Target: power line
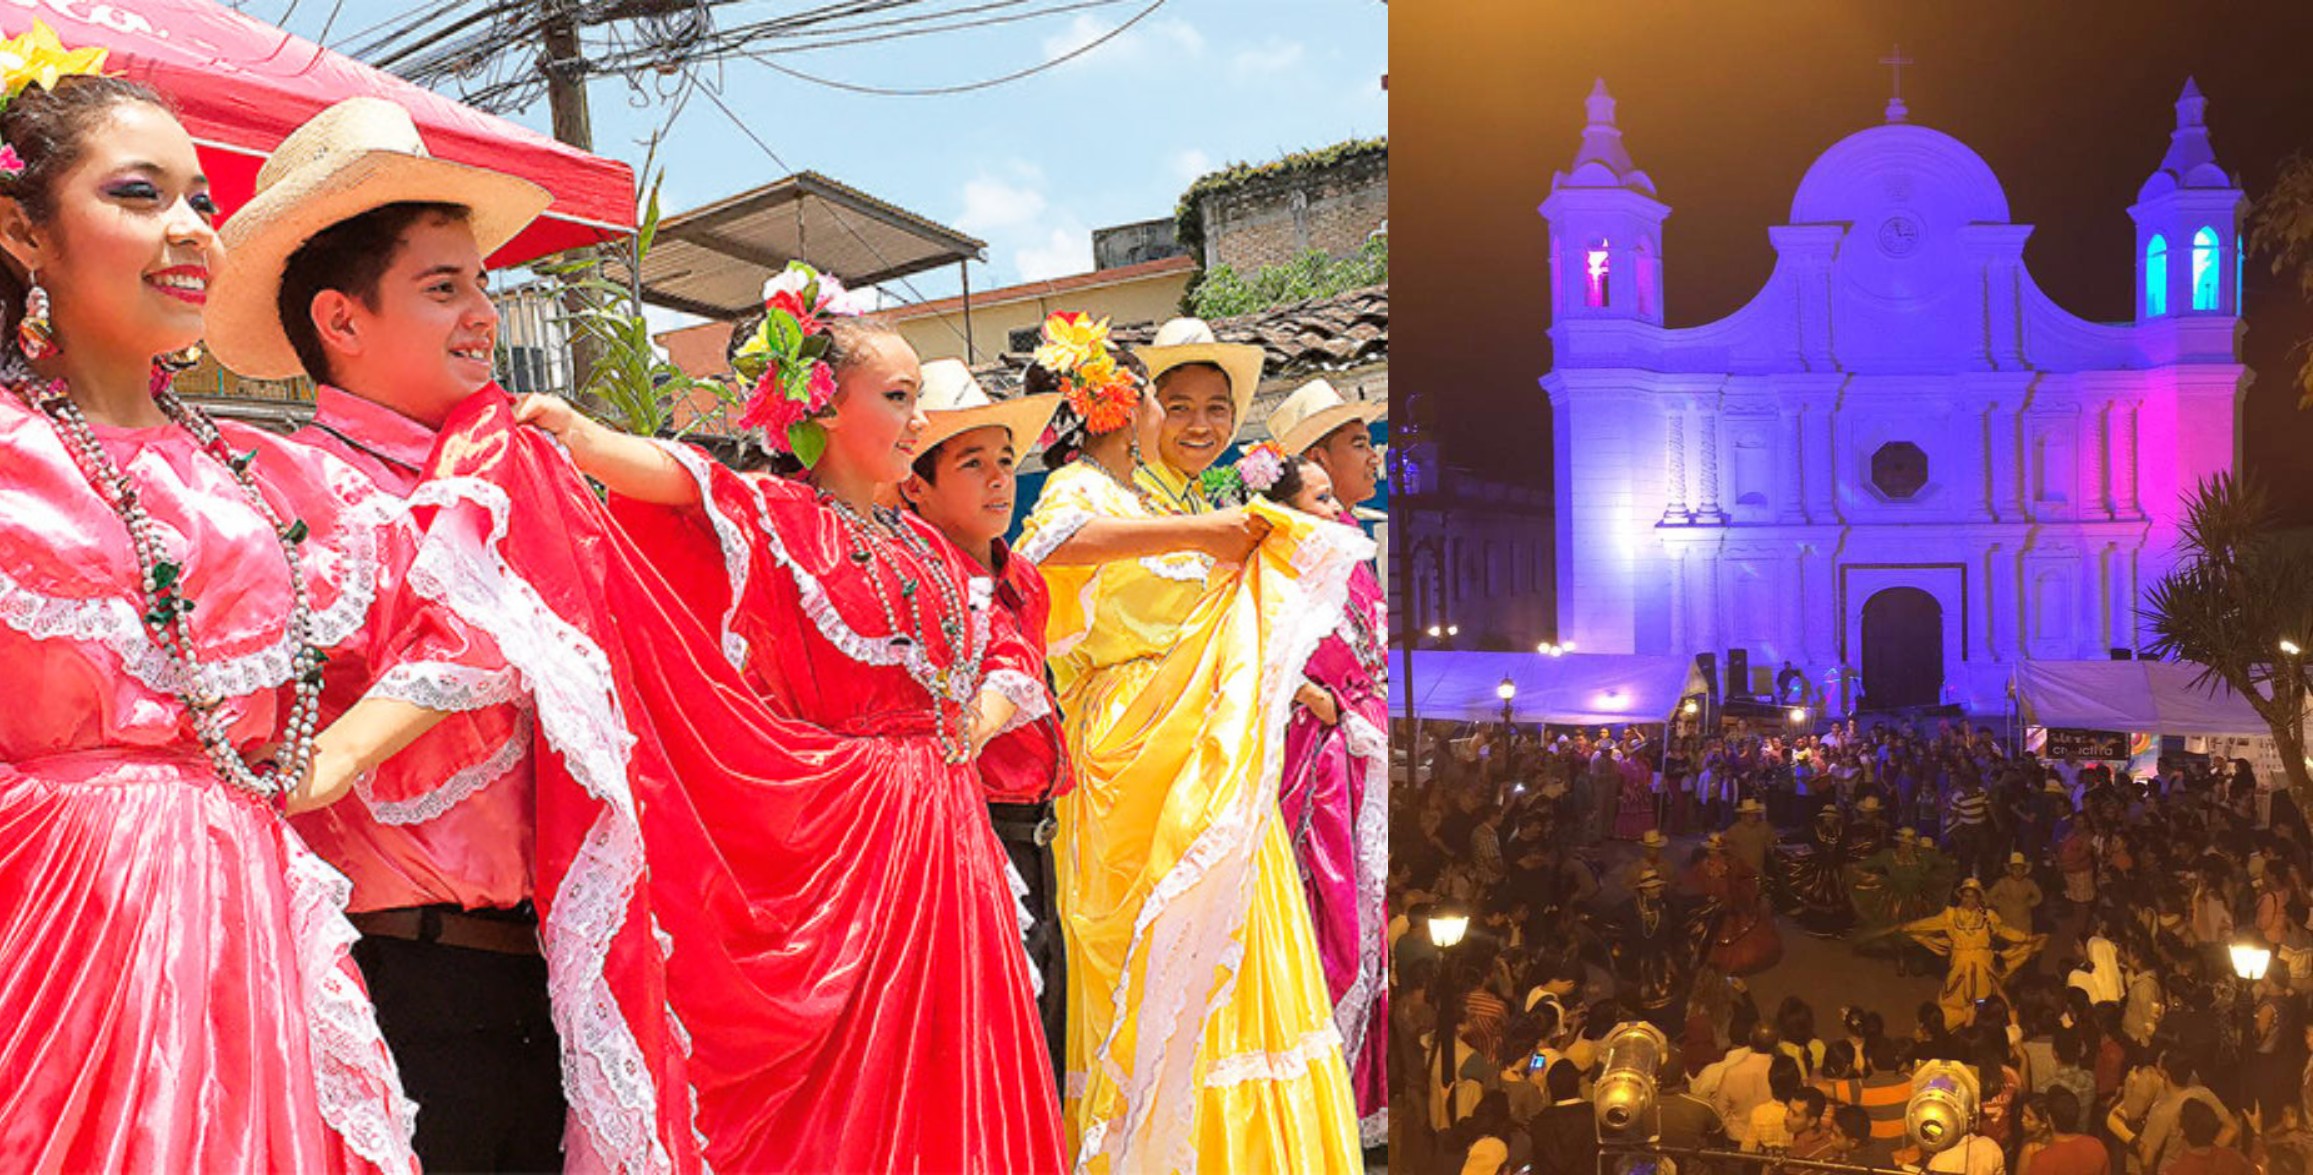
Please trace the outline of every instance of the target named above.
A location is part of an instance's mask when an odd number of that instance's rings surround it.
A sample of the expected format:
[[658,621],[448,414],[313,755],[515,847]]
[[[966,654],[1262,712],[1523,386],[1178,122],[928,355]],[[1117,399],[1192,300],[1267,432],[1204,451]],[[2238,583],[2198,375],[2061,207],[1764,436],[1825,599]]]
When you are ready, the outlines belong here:
[[997,77],[976,82],[947,86],[906,89],[864,85],[818,76],[780,64],[754,51],[743,54],[763,65],[793,78],[846,92],[877,96],[908,97],[945,96],[982,90],[1020,80],[1056,67],[1083,55],[1119,36],[1163,6],[1168,0],[1154,0],[1120,25],[1083,46],[1039,64]]

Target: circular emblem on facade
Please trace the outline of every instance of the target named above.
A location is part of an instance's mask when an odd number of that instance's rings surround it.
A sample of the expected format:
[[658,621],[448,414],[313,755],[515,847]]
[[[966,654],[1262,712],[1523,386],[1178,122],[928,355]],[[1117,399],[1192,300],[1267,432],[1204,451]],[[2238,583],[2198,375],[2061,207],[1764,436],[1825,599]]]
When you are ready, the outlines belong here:
[[1917,250],[1920,239],[1920,228],[1917,222],[1908,215],[1897,214],[1884,221],[1878,229],[1877,239],[1880,250],[1890,257],[1905,257]]

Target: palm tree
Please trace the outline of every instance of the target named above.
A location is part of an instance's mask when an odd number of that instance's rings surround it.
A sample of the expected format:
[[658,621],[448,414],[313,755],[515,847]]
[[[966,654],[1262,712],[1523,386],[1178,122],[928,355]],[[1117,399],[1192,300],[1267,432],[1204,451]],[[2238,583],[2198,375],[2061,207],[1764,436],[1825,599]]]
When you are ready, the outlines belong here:
[[2177,568],[2151,588],[2144,614],[2155,635],[2149,650],[2160,658],[2192,662],[2202,667],[2193,684],[2207,690],[2220,681],[2249,703],[2270,727],[2286,777],[2301,806],[2313,802],[2313,785],[2305,759],[2305,708],[2308,694],[2304,649],[2313,644],[2313,557],[2278,534],[2277,520],[2262,487],[2249,475],[2211,477],[2187,500]]

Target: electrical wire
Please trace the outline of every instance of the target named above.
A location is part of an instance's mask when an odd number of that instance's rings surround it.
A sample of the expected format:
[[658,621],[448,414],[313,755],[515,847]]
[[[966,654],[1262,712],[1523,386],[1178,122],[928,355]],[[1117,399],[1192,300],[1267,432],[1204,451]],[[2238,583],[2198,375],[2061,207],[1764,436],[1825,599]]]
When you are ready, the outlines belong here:
[[846,92],[875,96],[906,97],[945,96],[978,91],[1010,83],[1044,72],[1082,56],[1118,37],[1163,6],[1168,0],[1154,0],[1114,29],[1080,47],[1041,63],[997,77],[965,84],[920,88],[895,88],[864,85],[818,76],[780,64],[754,52],[744,54],[772,70],[803,81]]

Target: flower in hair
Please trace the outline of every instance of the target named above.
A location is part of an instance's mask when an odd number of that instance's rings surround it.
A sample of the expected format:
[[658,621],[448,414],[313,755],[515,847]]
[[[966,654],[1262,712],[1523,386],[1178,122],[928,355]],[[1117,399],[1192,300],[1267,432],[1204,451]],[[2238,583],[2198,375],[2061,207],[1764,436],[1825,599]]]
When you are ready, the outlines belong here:
[[734,365],[743,378],[755,381],[740,421],[742,427],[762,430],[766,447],[792,454],[808,467],[815,464],[826,448],[826,435],[817,418],[827,413],[835,392],[834,370],[824,357],[832,341],[827,318],[851,314],[864,301],[860,293],[845,291],[837,280],[798,260],[764,286],[765,312],[763,321],[734,355]]
[[1267,492],[1281,480],[1286,467],[1286,459],[1282,450],[1272,442],[1264,441],[1253,445],[1244,451],[1236,464],[1236,470],[1246,487],[1255,492]]
[[25,164],[12,146],[0,143],[0,178],[13,179],[22,175],[26,169]]
[[1062,387],[1066,401],[1092,434],[1113,432],[1129,424],[1142,392],[1134,378],[1117,364],[1108,342],[1109,319],[1094,320],[1080,312],[1060,311],[1049,316],[1043,325],[1043,340],[1033,353],[1033,362],[1054,374]]
[[38,84],[44,89],[53,89],[61,77],[100,74],[109,52],[101,47],[74,50],[64,47],[51,27],[36,19],[30,31],[0,43],[0,80],[6,100],[13,100],[31,85]]

